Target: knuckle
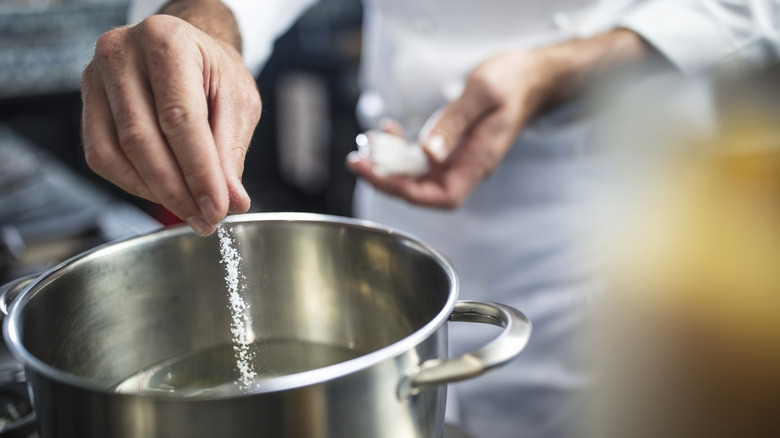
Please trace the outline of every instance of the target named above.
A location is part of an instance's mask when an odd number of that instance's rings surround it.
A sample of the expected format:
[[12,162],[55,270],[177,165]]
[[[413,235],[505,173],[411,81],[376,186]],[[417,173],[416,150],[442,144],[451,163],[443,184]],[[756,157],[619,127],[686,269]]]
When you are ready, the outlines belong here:
[[164,133],[169,134],[180,129],[190,123],[194,115],[192,111],[184,105],[180,104],[171,104],[160,109],[158,113],[158,119],[160,126]]
[[135,31],[141,40],[149,44],[154,47],[161,48],[168,47],[178,36],[180,31],[180,27],[183,21],[171,16],[158,14],[148,17],[134,27]]
[[[234,146],[230,148],[230,152],[233,158],[242,162],[247,153],[247,147],[241,146]],[[241,143],[242,139],[237,137],[235,140],[239,145]]]
[[125,28],[118,28],[106,32],[99,37],[95,46],[95,58],[98,62],[109,63],[113,62],[116,59],[121,59],[123,55],[123,47],[125,36]]
[[145,129],[135,126],[131,126],[118,131],[118,139],[120,147],[128,156],[135,156],[144,150],[151,140],[150,136]]

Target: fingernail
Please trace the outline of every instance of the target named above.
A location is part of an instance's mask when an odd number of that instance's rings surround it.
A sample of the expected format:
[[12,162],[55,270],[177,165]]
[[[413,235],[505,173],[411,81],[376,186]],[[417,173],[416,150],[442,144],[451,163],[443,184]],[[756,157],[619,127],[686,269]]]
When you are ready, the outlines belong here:
[[207,196],[202,196],[198,201],[198,206],[199,206],[202,218],[209,221],[215,221],[219,219],[218,217],[219,213],[211,197]]
[[210,234],[211,226],[205,221],[199,217],[194,216],[187,219],[186,222],[196,233],[202,236],[206,236]]
[[447,156],[447,150],[444,137],[438,134],[431,137],[425,146],[426,149],[429,153],[437,162],[441,162],[445,160]]

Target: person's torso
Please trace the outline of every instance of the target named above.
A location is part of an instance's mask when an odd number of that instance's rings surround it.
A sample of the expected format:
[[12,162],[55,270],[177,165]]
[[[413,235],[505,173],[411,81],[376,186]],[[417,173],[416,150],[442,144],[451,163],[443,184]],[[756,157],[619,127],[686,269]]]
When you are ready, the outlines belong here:
[[408,131],[407,135],[414,137],[427,119],[435,110],[458,96],[470,71],[493,54],[512,49],[529,49],[561,42],[592,31],[618,14],[631,0],[596,1],[590,0],[365,0],[364,41],[361,78],[362,94],[358,112],[365,128],[375,127],[380,117],[391,117],[400,121]]

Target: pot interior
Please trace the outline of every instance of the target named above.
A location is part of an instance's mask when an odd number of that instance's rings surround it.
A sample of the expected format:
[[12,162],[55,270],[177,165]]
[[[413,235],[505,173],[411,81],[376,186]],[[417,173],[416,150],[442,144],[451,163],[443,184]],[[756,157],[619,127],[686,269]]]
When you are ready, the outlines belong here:
[[[107,246],[75,259],[43,279],[23,298],[12,317],[24,349],[40,361],[69,374],[85,378],[96,386],[112,391],[118,385],[166,391],[166,386],[205,388],[233,382],[238,378],[224,265],[220,262],[219,237],[201,238],[182,226]],[[322,218],[315,220],[265,220],[263,215],[247,215],[251,219],[235,220],[224,225],[232,230],[241,259],[240,294],[248,305],[246,329],[252,365],[260,378],[305,371],[337,363],[384,348],[417,331],[443,311],[456,289],[452,267],[432,250],[402,235],[352,222]]]

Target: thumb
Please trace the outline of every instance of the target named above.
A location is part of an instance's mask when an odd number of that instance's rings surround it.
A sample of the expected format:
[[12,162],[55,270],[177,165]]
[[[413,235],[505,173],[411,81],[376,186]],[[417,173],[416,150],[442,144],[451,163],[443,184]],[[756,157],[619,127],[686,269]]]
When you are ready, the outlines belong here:
[[422,147],[434,162],[439,163],[444,162],[471,129],[492,107],[485,105],[486,100],[477,98],[472,88],[467,87],[463,94],[457,99],[432,116],[432,127],[421,141]]

